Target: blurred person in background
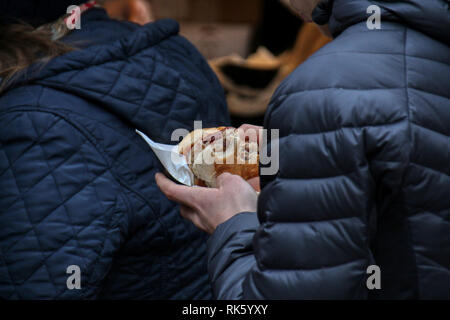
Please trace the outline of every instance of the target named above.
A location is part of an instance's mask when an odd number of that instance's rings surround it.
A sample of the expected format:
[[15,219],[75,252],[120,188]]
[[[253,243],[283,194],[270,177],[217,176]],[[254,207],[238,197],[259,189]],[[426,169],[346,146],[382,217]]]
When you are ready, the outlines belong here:
[[109,0],[104,2],[104,7],[111,19],[125,20],[137,23],[142,25],[151,22],[155,21],[155,15],[154,10],[152,4],[150,0]]
[[[167,200],[155,184],[154,174],[161,169],[158,160],[134,129],[138,129],[160,143],[170,143],[173,130],[180,128],[192,130],[193,120],[202,120],[204,126],[226,125],[229,121],[223,90],[215,76],[197,50],[186,40],[178,35],[178,24],[170,19],[144,25],[110,19],[100,2],[62,1],[0,0],[0,74],[1,82],[0,105],[0,297],[6,299],[210,299],[211,293],[206,267],[206,235],[180,216],[177,204]],[[68,30],[66,8],[75,4],[81,5],[81,29]],[[80,283],[73,277],[78,267]]]
[[233,126],[238,128],[243,124],[263,125],[265,112],[275,91],[285,78],[311,55],[332,40],[321,32],[320,28],[315,23],[302,23],[301,19],[290,4],[289,0],[261,0],[262,10],[262,16],[250,43],[250,55],[244,58],[239,57],[234,53],[230,55],[213,59],[209,61],[226,92],[227,103]]
[[[450,299],[450,23],[449,2],[445,0],[400,0],[394,1],[344,0],[291,0],[292,5],[305,21],[314,21],[335,39],[312,56],[289,76],[275,92],[265,118],[264,129],[279,129],[279,171],[274,175],[261,177],[261,193],[258,198],[253,189],[239,177],[228,174],[220,175],[218,189],[189,188],[174,184],[161,174],[157,174],[158,185],[170,199],[180,202],[182,215],[213,236],[208,241],[209,275],[217,299]],[[370,29],[370,16],[379,10],[381,29]],[[370,265],[378,265],[380,273],[374,275]]]

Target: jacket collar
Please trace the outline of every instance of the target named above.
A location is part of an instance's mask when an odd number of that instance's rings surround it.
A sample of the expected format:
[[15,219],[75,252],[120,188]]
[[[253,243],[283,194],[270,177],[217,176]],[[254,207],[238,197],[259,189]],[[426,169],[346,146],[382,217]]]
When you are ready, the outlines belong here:
[[380,8],[381,14],[381,28],[383,28],[383,21],[396,22],[426,34],[443,42],[450,43],[450,17],[449,4],[448,0],[401,0],[387,1],[365,0],[324,0],[316,9],[314,13],[314,17],[318,24],[323,24],[328,23],[331,32],[335,38],[350,26],[358,23],[367,21],[371,14],[366,12],[370,5],[376,5]]

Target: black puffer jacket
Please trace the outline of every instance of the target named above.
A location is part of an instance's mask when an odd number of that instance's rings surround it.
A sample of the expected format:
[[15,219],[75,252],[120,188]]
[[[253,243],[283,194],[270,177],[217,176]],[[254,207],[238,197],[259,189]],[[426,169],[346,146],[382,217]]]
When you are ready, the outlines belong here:
[[[357,0],[334,0],[329,26],[336,39],[303,64],[282,84],[274,96],[264,126],[269,129],[280,129],[280,169],[275,176],[262,176],[262,192],[259,199],[257,216],[253,213],[242,213],[220,226],[209,241],[209,271],[217,298],[327,299],[376,298],[411,299],[450,298],[450,23],[449,2],[444,0],[375,1]],[[367,267],[374,264],[381,268],[381,290],[367,290]],[[368,30],[366,23],[370,4],[381,7],[381,30]]]

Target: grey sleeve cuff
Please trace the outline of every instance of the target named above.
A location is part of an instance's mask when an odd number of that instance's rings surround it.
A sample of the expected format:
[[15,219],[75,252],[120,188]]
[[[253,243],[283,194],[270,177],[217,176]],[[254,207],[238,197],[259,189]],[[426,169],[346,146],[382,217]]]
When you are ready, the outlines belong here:
[[245,212],[237,215],[219,226],[208,241],[207,249],[208,255],[208,269],[210,278],[216,298],[221,299],[240,299],[242,296],[242,283],[248,273],[253,267],[255,263],[252,244],[254,235],[259,226],[258,218],[256,212]]

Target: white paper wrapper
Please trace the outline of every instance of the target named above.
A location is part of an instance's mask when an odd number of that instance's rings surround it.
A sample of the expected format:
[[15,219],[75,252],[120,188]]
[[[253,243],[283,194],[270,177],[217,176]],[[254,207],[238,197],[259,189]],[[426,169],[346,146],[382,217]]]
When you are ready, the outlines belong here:
[[184,156],[178,152],[178,145],[170,145],[160,144],[153,141],[149,138],[143,133],[138,130],[135,131],[144,139],[154,152],[162,164],[170,175],[177,181],[182,184],[189,186],[194,186],[194,176],[188,165],[186,160]]

